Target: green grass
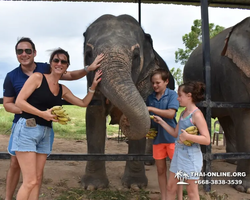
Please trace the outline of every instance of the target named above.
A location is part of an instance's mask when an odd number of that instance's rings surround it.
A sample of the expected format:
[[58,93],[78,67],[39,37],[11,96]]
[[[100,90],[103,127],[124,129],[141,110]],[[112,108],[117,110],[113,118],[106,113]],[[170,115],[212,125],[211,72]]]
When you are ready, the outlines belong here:
[[[81,139],[85,139],[86,137],[86,131],[85,120],[86,108],[82,108],[77,106],[69,105],[65,105],[63,106],[66,111],[71,119],[71,121],[66,125],[62,125],[58,123],[53,123],[53,127],[55,134],[56,138],[74,139],[78,140]],[[5,111],[2,104],[0,104],[0,117],[1,115],[0,122],[0,134],[4,134],[9,135],[12,124],[13,118],[14,118],[14,114]],[[108,135],[118,134],[119,125],[109,125],[110,118],[108,116],[107,125],[107,129]]]
[[1,126],[0,130],[0,134],[4,134],[8,135],[10,134],[10,130],[11,128],[14,115],[14,114],[6,112],[2,104],[0,104],[0,128]]
[[[78,140],[86,138],[85,117],[86,112],[86,108],[82,108],[77,106],[69,105],[65,105],[63,106],[66,111],[71,119],[71,121],[66,125],[62,125],[58,123],[53,123],[53,126],[55,134],[56,138],[74,139]],[[2,104],[0,104],[0,117],[1,115],[0,122],[0,134],[2,134],[9,135],[12,124],[12,119],[13,121],[14,114],[5,111]],[[119,126],[117,125],[109,125],[110,117],[108,117],[107,124],[107,130],[108,136],[117,135],[119,130]],[[178,122],[181,112],[185,109],[182,107],[180,107],[177,113],[176,118]],[[213,134],[214,130],[214,126],[213,126],[215,119],[211,119],[211,131]],[[220,140],[222,137],[222,135],[220,135]]]

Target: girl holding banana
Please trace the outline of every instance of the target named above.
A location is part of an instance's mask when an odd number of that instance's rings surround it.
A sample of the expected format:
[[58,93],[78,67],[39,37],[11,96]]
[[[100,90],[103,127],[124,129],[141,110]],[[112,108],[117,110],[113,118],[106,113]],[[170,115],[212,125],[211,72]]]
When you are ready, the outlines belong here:
[[12,151],[15,151],[21,170],[23,177],[23,182],[17,194],[16,200],[28,200],[30,195],[37,187],[40,178],[38,174],[42,174],[48,154],[50,154],[50,131],[52,127],[52,122],[57,122],[58,120],[56,115],[51,112],[56,108],[53,106],[62,105],[62,98],[72,104],[83,107],[87,107],[93,96],[97,85],[101,80],[102,71],[98,70],[95,74],[95,77],[87,95],[82,100],[72,94],[72,92],[65,86],[57,82],[66,71],[70,63],[68,52],[59,48],[52,52],[50,59],[51,74],[42,74],[37,72],[32,74],[25,83],[16,100],[16,105],[23,111],[13,131],[13,138]]
[[[188,82],[179,86],[178,93],[178,100],[181,106],[186,107],[186,109],[182,112],[178,123],[176,127],[177,128],[173,128],[166,123],[162,118],[158,116],[154,116],[154,121],[158,123],[173,136],[177,138],[175,148],[174,155],[170,166],[170,170],[169,177],[167,185],[167,200],[174,200],[176,195],[178,179],[177,172],[185,172],[185,177],[187,183],[186,187],[188,194],[190,200],[199,200],[198,186],[196,182],[199,178],[198,176],[194,176],[192,172],[201,172],[203,161],[202,153],[200,149],[200,144],[205,145],[210,145],[210,137],[207,125],[204,117],[201,111],[196,107],[196,103],[204,99],[205,84],[198,82]],[[195,127],[189,128],[191,126],[196,126],[200,134],[188,134],[187,131],[191,131],[195,132]],[[184,142],[187,140],[192,142],[187,144],[186,146]]]

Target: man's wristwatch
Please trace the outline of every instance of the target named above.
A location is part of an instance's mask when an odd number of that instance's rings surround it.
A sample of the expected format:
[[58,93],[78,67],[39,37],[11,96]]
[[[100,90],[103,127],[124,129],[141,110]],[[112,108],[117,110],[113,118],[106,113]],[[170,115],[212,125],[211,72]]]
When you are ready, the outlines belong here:
[[84,70],[88,73],[89,72],[88,69],[89,65],[85,65],[87,66],[84,66]]

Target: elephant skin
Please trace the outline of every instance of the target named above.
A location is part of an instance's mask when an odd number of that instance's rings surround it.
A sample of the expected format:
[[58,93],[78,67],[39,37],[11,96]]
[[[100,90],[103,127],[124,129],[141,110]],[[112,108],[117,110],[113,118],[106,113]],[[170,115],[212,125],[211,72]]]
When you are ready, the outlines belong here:
[[[150,127],[150,119],[148,110],[145,103],[147,96],[153,91],[150,81],[150,75],[153,70],[159,68],[163,68],[168,69],[167,65],[158,54],[154,51],[151,36],[145,33],[136,20],[132,17],[128,15],[112,16],[114,15],[103,15],[93,22],[89,26],[84,34],[85,39],[84,44],[84,55],[85,65],[90,65],[98,54],[104,53],[105,57],[101,64],[100,68],[103,72],[102,79],[97,88],[93,98],[86,111],[86,128],[88,152],[90,154],[98,153],[105,154],[106,126],[107,115],[111,115],[111,124],[119,124],[123,133],[128,137],[128,154],[145,154],[145,136]],[[88,161],[86,166],[85,173],[82,179],[82,183],[85,188],[91,189],[95,189],[108,187],[109,182],[106,172],[105,161]],[[122,183],[125,187],[140,188],[146,187],[148,182],[145,172],[144,163],[141,161],[127,161],[122,179]],[[94,72],[90,72],[87,76],[88,86],[92,84]],[[174,80],[171,74],[169,87],[174,88]]]
[[[243,103],[250,103],[250,44],[250,18],[246,18],[234,26],[224,30],[210,40],[211,85],[211,97],[212,101],[224,102]],[[246,108],[212,108],[212,117],[218,117],[218,119],[223,128],[226,139],[226,152],[250,152],[250,109]],[[191,80],[204,81],[202,47],[198,46],[192,53],[184,68],[184,82]],[[248,175],[245,177],[237,177],[237,179],[242,179],[243,184],[234,187],[241,192],[250,192],[250,160],[238,160],[236,171],[239,172],[244,172]]]

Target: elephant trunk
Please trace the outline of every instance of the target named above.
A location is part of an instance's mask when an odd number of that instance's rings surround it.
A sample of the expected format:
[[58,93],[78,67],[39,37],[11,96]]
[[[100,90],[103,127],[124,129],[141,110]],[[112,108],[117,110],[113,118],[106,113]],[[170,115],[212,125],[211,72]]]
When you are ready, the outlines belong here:
[[131,77],[131,72],[126,69],[130,68],[125,66],[120,66],[117,63],[113,66],[106,66],[102,65],[101,67],[103,71],[102,80],[99,85],[101,92],[117,107],[124,113],[120,120],[120,126],[122,131],[124,135],[128,137],[128,139],[134,140],[138,140],[143,138],[149,130],[150,126],[150,122],[149,113],[145,103],[143,99],[134,84]]

